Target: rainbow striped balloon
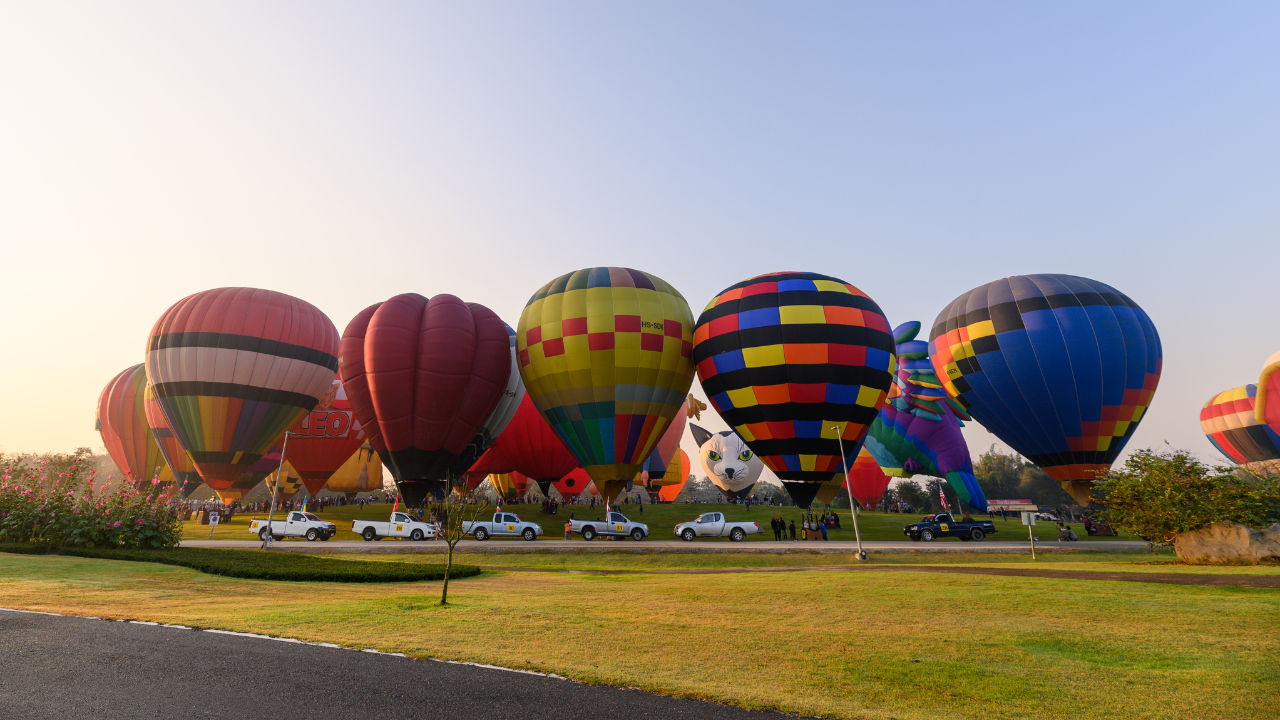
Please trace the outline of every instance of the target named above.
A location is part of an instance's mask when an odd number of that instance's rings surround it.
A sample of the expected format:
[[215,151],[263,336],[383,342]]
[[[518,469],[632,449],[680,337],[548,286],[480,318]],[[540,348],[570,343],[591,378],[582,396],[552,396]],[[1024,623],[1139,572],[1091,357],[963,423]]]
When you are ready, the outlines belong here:
[[534,294],[522,312],[516,334],[519,369],[531,400],[605,494],[613,498],[633,479],[674,416],[681,411],[693,378],[692,349],[693,317],[682,295],[658,277],[628,268],[602,267],[579,270],[556,278]]

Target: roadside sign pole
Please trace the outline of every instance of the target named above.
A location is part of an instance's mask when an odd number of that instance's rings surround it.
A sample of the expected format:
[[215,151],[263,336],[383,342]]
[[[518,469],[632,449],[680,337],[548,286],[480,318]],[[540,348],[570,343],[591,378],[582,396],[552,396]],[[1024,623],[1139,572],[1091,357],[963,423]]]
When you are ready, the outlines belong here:
[[847,465],[847,460],[843,451],[842,432],[840,426],[832,426],[832,429],[836,431],[842,458],[842,465],[844,470],[846,487],[849,497],[851,509],[851,516],[854,526],[858,549],[858,556],[860,560],[866,560],[867,556],[862,546],[860,536],[860,532],[858,524],[858,514],[857,501],[852,494]]
[[1035,524],[1035,517],[1033,512],[1022,511],[1022,523],[1028,527],[1029,537],[1032,559],[1035,560],[1035,540],[1033,532],[1033,527]]
[[272,491],[272,498],[267,525],[267,533],[266,538],[263,542],[262,549],[267,550],[273,549],[273,532],[272,525],[273,519],[282,472],[287,450],[287,441],[292,432],[286,431],[281,453],[280,464],[276,476],[276,481]]

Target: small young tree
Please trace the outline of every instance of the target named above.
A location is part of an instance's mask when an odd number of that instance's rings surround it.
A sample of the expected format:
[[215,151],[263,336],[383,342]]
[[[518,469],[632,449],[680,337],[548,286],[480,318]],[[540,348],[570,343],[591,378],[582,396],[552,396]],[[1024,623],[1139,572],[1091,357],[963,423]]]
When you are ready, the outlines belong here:
[[1239,523],[1257,528],[1280,519],[1280,483],[1274,480],[1246,480],[1236,475],[1230,467],[1207,466],[1183,451],[1156,451],[1144,448],[1132,454],[1121,469],[1114,469],[1094,485],[1095,502],[1103,506],[1105,516],[1114,527],[1143,538],[1155,545],[1171,545],[1179,534],[1204,528],[1215,523]]
[[455,546],[466,536],[464,530],[468,523],[475,522],[489,505],[476,501],[473,496],[470,503],[463,494],[466,490],[466,481],[459,480],[451,483],[446,488],[443,499],[431,504],[430,509],[440,527],[440,536],[446,542],[448,550],[440,605],[447,605],[447,597],[449,578]]

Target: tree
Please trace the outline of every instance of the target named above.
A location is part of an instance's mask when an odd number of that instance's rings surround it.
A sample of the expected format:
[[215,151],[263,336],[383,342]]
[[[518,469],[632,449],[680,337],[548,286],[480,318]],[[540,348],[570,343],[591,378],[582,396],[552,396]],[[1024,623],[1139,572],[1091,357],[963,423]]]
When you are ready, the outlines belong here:
[[442,499],[432,504],[430,510],[440,526],[440,535],[447,545],[448,553],[442,589],[441,606],[447,605],[447,595],[450,571],[452,566],[454,548],[466,535],[464,530],[467,524],[476,521],[488,506],[476,501],[473,496],[470,503],[462,493],[466,490],[466,481],[458,480],[450,483],[451,487],[447,487]]
[[905,480],[894,486],[893,490],[898,501],[903,502],[909,505],[914,509],[921,509],[927,504],[925,497],[924,490],[918,482],[914,480]]
[[1028,462],[1017,454],[999,452],[993,444],[974,464],[974,475],[985,496],[989,499],[1029,499],[1033,504],[1055,507],[1075,504],[1074,500],[1046,473],[1039,467]]
[[1280,519],[1280,483],[1273,479],[1240,478],[1230,467],[1206,466],[1184,451],[1156,451],[1144,448],[1130,455],[1122,469],[1114,469],[1094,485],[1094,500],[1105,508],[1104,515],[1112,526],[1141,537],[1156,545],[1171,545],[1179,534],[1204,528],[1215,523],[1238,523],[1257,528]]

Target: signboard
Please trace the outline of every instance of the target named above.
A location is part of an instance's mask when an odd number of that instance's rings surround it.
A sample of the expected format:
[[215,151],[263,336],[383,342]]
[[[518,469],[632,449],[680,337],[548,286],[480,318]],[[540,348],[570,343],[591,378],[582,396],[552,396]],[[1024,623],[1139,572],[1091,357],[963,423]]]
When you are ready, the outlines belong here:
[[211,512],[209,515],[209,523],[211,526],[215,526],[219,524],[220,517],[218,512]]
[[1036,524],[1036,520],[1035,513],[1028,511],[1021,512],[1022,524],[1029,526],[1033,526]]

